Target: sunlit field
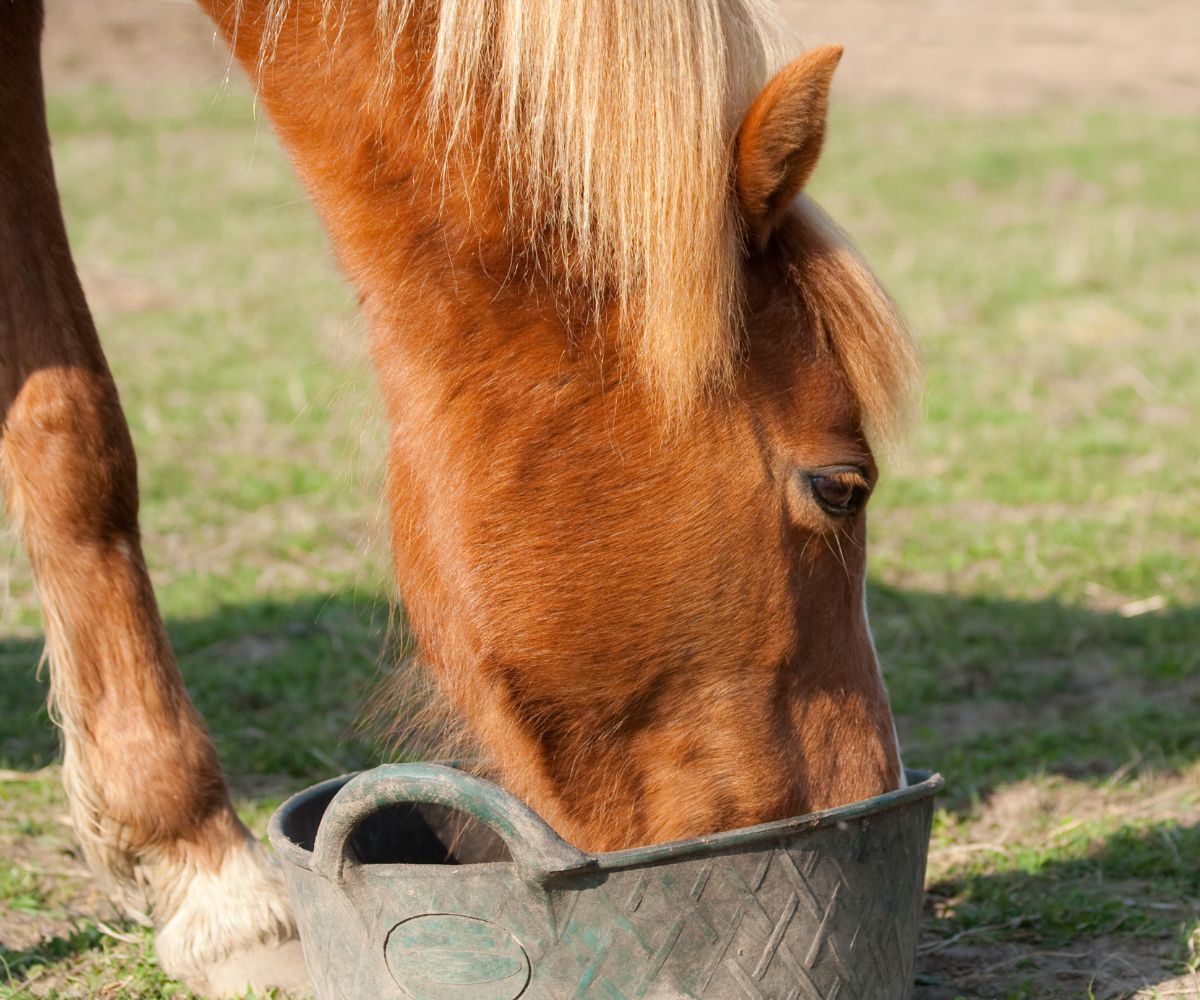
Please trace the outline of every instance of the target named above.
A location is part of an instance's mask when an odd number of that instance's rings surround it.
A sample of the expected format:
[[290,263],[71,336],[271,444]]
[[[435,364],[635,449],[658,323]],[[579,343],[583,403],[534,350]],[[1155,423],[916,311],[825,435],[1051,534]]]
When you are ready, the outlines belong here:
[[[885,462],[885,480],[871,506],[871,613],[909,765],[942,770],[948,784],[935,822],[918,998],[1200,997],[1200,371],[1200,117],[1138,109],[1084,112],[1066,106],[984,117],[902,103],[842,102],[811,192],[857,240],[913,321],[926,365],[926,385],[913,430]],[[73,247],[139,450],[146,552],[188,685],[208,722],[245,812],[260,833],[279,799],[302,784],[379,761],[389,750],[357,723],[375,677],[391,668],[386,530],[379,516],[382,434],[352,295],[337,275],[312,212],[247,92],[236,84],[157,95],[93,87],[50,105],[56,160]],[[56,769],[57,738],[43,708],[40,619],[24,559],[12,538],[0,565],[6,587],[0,649],[0,996],[186,996],[156,970],[149,933],[118,919],[93,886],[72,844]]]

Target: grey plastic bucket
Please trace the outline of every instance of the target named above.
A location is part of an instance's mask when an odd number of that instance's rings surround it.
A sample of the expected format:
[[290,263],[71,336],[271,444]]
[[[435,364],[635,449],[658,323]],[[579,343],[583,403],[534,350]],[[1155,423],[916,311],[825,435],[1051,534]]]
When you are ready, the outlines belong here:
[[289,798],[271,818],[270,840],[282,858],[304,950],[319,1000],[635,1000],[802,1000],[902,1000],[911,996],[934,794],[943,786],[940,775],[910,771],[908,788],[829,811],[682,841],[597,855],[585,854],[563,841],[528,807],[492,783],[437,764],[403,764],[327,781]]

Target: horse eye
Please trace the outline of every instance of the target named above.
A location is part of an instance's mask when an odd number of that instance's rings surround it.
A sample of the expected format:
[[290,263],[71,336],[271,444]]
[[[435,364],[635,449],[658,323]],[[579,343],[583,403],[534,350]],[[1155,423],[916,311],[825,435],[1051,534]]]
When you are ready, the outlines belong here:
[[857,512],[863,504],[869,492],[869,487],[863,475],[857,470],[846,469],[808,474],[809,485],[813,498],[824,511],[835,516],[846,516]]

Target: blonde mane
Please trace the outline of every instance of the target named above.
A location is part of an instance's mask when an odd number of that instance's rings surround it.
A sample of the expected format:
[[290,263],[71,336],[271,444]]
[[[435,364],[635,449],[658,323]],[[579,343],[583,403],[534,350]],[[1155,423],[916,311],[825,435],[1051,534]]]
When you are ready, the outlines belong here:
[[528,0],[516,4],[487,0],[442,0],[432,81],[434,105],[452,119],[481,100],[497,114],[507,169],[520,177],[534,217],[550,218],[556,229],[569,233],[573,259],[600,306],[607,295],[614,299],[644,375],[669,410],[684,409],[703,387],[729,381],[737,352],[742,243],[731,180],[734,134],[743,112],[781,60],[783,32],[764,0]]
[[873,445],[885,445],[894,441],[907,424],[919,379],[919,359],[905,319],[868,265],[841,229],[807,196],[800,197],[793,208],[793,216],[804,241],[802,250],[790,267],[810,319],[822,341],[836,357],[858,404],[864,428]]
[[[374,0],[380,44],[380,80],[385,93],[407,30],[416,21],[435,25],[429,69],[430,114],[453,147],[482,109],[499,138],[500,164],[535,231],[525,235],[543,255],[569,246],[567,266],[599,310],[615,305],[636,366],[669,415],[684,412],[708,389],[729,384],[740,356],[743,235],[732,182],[736,129],[746,109],[793,47],[771,0]],[[866,268],[838,238],[839,269],[854,285],[827,331],[835,338],[843,321],[856,341],[862,338],[864,321],[882,339],[903,326]],[[269,0],[263,59],[273,47],[296,0]],[[879,379],[860,372],[851,381],[866,388],[874,425],[887,425]],[[335,39],[349,0],[319,0],[326,25]],[[867,316],[846,315],[845,307],[865,305]]]
[[[463,133],[468,117],[486,107],[498,128],[503,170],[521,179],[521,196],[532,201],[529,214],[543,223],[538,231],[568,235],[572,266],[599,306],[616,305],[640,368],[669,410],[684,408],[704,387],[729,381],[737,357],[741,237],[731,181],[734,133],[742,113],[785,56],[785,33],[767,0],[376,0],[382,74],[388,74],[406,28],[419,17],[437,22],[430,77],[431,112],[453,136]],[[296,0],[269,0],[263,55],[267,60]],[[336,37],[346,0],[320,0],[331,37]]]

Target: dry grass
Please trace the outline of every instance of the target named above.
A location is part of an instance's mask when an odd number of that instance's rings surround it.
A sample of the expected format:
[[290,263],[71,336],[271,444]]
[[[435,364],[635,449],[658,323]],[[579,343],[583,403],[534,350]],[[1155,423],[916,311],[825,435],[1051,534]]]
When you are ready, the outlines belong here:
[[[850,44],[841,86],[861,100],[838,108],[815,194],[860,242],[914,322],[927,360],[926,420],[887,473],[872,513],[872,612],[910,763],[940,767],[949,782],[934,834],[919,999],[1200,997],[1200,483],[1196,437],[1200,422],[1200,178],[1200,128],[1174,104],[1172,87],[1195,87],[1195,66],[1175,61],[1195,15],[1174,0],[1153,3],[1142,18],[1119,4],[1013,6],[1002,18],[985,6],[913,3],[802,5],[805,42],[827,37]],[[185,671],[256,828],[290,787],[379,759],[379,749],[353,726],[380,657],[386,559],[377,524],[379,432],[350,302],[287,168],[240,86],[213,97],[223,62],[190,7],[140,0],[133,33],[162,22],[126,52],[157,48],[127,74],[113,55],[130,15],[102,5],[84,33],[74,4],[52,6],[52,74],[73,96],[51,102],[57,159],[75,251],[127,406],[140,455],[148,555]],[[5,602],[0,651],[0,995],[163,997],[182,992],[158,973],[148,937],[111,919],[72,847],[53,765],[54,741],[34,678],[40,628],[26,569],[14,546],[0,567]],[[1126,59],[1140,59],[1142,88],[1128,88]],[[876,103],[880,93],[915,95],[922,103]],[[200,63],[160,56],[177,44]],[[86,87],[97,76],[123,84],[119,90]],[[1129,39],[1112,68],[1113,38]]]

